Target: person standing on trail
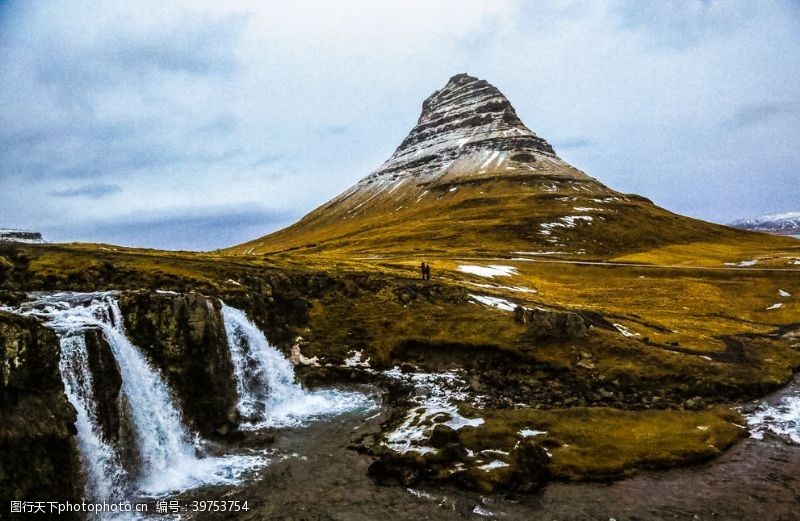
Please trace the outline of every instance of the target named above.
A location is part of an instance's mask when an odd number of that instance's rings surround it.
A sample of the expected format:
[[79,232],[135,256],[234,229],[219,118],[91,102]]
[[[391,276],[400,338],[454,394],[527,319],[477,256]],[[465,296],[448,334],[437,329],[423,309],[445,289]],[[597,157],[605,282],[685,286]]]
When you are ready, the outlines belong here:
[[424,276],[425,280],[430,280],[431,273],[431,269],[430,264],[426,264],[424,270]]
[[422,280],[425,280],[426,278],[427,267],[425,262],[423,261],[420,266],[421,272],[421,276]]

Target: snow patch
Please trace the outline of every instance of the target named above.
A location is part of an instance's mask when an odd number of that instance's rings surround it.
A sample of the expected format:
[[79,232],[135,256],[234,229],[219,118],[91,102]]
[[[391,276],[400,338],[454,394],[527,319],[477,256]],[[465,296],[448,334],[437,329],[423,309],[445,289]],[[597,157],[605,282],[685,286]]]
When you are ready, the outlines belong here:
[[624,326],[620,324],[614,324],[614,326],[623,336],[628,337],[632,337],[641,336],[637,333],[631,332],[629,329]]
[[509,286],[489,284],[485,284],[470,282],[467,283],[477,287],[488,289],[501,289],[515,292],[528,293],[538,293],[538,291],[534,289],[525,287],[517,286]]
[[484,517],[495,517],[494,513],[484,508],[480,505],[476,505],[473,509],[472,512],[473,514]]
[[522,437],[526,438],[533,437],[541,435],[546,435],[547,433],[546,431],[542,431],[534,429],[523,429],[518,432]]
[[781,303],[776,303],[766,308],[766,310],[772,310],[779,309],[784,305]]
[[343,361],[346,367],[362,367],[366,368],[370,367],[369,363],[370,357],[362,361],[362,351],[358,350],[359,351],[351,351],[347,354],[351,355]]
[[593,221],[593,217],[586,215],[577,215],[573,216],[568,216],[560,217],[558,222],[542,223],[540,225],[540,234],[549,236],[553,229],[558,228],[575,228],[578,222],[582,221],[589,224]]
[[495,151],[491,152],[487,160],[480,166],[480,170],[483,171],[495,160],[496,160],[500,153],[500,151]]
[[554,251],[539,251],[535,252],[521,251],[515,251],[511,254],[531,256],[539,256],[554,255],[567,254],[566,252]]
[[494,460],[486,464],[477,467],[486,472],[490,472],[493,470],[501,468],[508,467],[509,464],[500,460]]
[[486,449],[481,451],[481,453],[487,453],[498,454],[502,456],[509,456],[510,453],[508,451],[504,451],[499,449]]
[[780,289],[778,290],[778,294],[780,297],[784,297],[787,298],[792,296],[791,293],[788,292],[782,289]]
[[488,296],[485,295],[469,294],[469,297],[481,304],[504,311],[513,311],[518,306],[509,301],[501,298]]
[[512,266],[498,265],[481,266],[473,265],[460,265],[456,268],[462,272],[489,278],[492,278],[496,276],[511,276],[517,274],[517,268]]
[[727,266],[746,267],[750,267],[756,265],[758,262],[758,260],[744,260],[737,263],[733,263],[729,262],[723,263]]

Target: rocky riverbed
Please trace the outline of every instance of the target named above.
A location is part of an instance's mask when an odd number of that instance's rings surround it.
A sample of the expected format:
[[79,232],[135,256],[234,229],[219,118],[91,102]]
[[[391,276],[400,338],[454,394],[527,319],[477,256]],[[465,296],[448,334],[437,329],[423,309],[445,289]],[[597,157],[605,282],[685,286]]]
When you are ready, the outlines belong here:
[[[194,519],[297,519],[370,520],[379,517],[402,520],[433,519],[481,519],[570,521],[607,519],[636,520],[759,519],[765,521],[786,521],[797,519],[800,493],[796,487],[796,477],[800,472],[800,445],[790,443],[788,438],[768,434],[759,439],[748,438],[711,463],[659,472],[649,472],[611,483],[551,483],[537,493],[512,495],[469,492],[451,485],[427,484],[412,487],[382,486],[366,475],[372,459],[351,449],[352,440],[377,431],[389,415],[384,407],[380,412],[349,414],[301,428],[275,432],[275,442],[270,446],[275,461],[263,469],[257,481],[239,487],[207,488],[183,499],[248,501],[250,509],[247,513],[206,513],[189,516]],[[800,382],[796,382],[767,399],[767,403],[778,404],[786,397],[797,397],[800,392]],[[753,411],[755,403],[745,408]]]

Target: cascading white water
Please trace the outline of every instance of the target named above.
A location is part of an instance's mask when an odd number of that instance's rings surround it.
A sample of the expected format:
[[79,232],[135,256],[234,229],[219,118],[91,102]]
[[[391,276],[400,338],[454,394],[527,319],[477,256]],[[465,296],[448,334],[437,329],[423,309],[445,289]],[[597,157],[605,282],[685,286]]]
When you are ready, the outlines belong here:
[[771,434],[793,444],[800,444],[800,377],[796,377],[793,381],[777,394],[763,401],[747,416],[748,426],[752,437],[756,439],[763,439],[765,434]]
[[222,311],[239,394],[238,411],[247,421],[241,427],[245,429],[296,426],[312,419],[359,409],[368,409],[375,406],[374,402],[361,393],[334,390],[306,391],[296,382],[292,365],[277,349],[270,345],[263,333],[248,318],[244,312],[222,303]]
[[118,455],[112,446],[103,439],[97,416],[97,407],[92,386],[92,376],[89,370],[87,349],[83,332],[76,333],[64,332],[60,338],[61,356],[59,367],[67,398],[77,411],[76,425],[81,459],[86,472],[87,484],[87,492],[93,499],[101,501],[113,501],[121,499],[126,476],[124,470],[120,464]]
[[[201,444],[192,442],[192,437],[183,425],[181,415],[173,402],[169,389],[160,374],[151,366],[138,348],[126,338],[121,313],[113,293],[96,293],[90,294],[60,293],[43,297],[16,310],[20,313],[38,315],[60,335],[62,347],[62,376],[69,399],[78,411],[78,429],[79,443],[89,479],[89,496],[95,499],[116,499],[120,493],[120,482],[126,474],[138,476],[136,483],[128,483],[136,492],[150,496],[158,496],[206,484],[234,484],[243,473],[260,468],[266,461],[258,456],[201,457]],[[103,439],[96,413],[96,404],[92,389],[84,333],[90,327],[99,327],[110,347],[120,372],[123,393],[128,403],[141,467],[127,472],[119,465],[119,459],[112,446]]]

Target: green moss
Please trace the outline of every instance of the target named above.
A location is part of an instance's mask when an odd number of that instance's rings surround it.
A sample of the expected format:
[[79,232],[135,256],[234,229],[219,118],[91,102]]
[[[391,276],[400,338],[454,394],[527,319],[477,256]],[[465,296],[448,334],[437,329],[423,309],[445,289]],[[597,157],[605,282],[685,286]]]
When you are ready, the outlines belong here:
[[706,460],[717,456],[746,434],[741,416],[723,406],[701,411],[626,411],[608,408],[577,408],[542,411],[531,409],[476,411],[486,422],[480,427],[461,429],[459,438],[464,445],[476,452],[491,449],[510,450],[524,438],[520,433],[524,429],[547,432],[531,438],[549,450],[552,456],[547,468],[556,479],[575,480],[614,478],[629,475],[639,469],[661,468]]

